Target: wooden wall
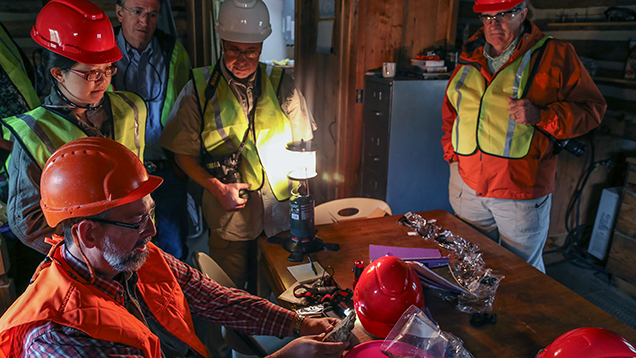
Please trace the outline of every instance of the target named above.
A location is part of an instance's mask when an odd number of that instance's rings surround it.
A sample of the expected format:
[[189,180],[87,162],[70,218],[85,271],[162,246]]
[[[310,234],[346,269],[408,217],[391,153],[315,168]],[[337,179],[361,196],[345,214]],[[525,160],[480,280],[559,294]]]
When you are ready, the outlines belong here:
[[[629,51],[629,41],[636,38],[636,22],[608,22],[604,12],[610,6],[628,6],[635,11],[634,1],[609,0],[593,1],[564,1],[530,0],[532,19],[545,34],[572,43],[608,103],[608,110],[600,127],[584,137],[582,141],[588,144],[588,151],[584,157],[576,158],[567,153],[560,154],[557,170],[557,181],[551,214],[550,236],[558,242],[562,241],[567,234],[566,220],[571,228],[575,227],[577,215],[580,225],[593,226],[603,188],[622,186],[625,168],[624,156],[634,154],[628,149],[631,139],[628,134],[630,118],[636,111],[636,80],[624,80],[625,66]],[[575,212],[566,218],[566,212],[584,171],[590,167],[590,163],[611,158],[609,165],[599,165],[592,173],[581,194],[580,213]]]
[[296,82],[306,97],[319,127],[317,136],[320,146],[318,157],[319,176],[313,187],[317,203],[332,199],[359,195],[359,175],[361,144],[362,104],[356,102],[357,90],[364,89],[364,76],[367,71],[378,68],[385,62],[398,62],[398,69],[410,63],[410,59],[423,50],[435,47],[453,46],[455,36],[457,0],[366,0],[336,0],[336,18],[334,30],[334,54],[317,53],[316,49],[318,0],[296,0]]

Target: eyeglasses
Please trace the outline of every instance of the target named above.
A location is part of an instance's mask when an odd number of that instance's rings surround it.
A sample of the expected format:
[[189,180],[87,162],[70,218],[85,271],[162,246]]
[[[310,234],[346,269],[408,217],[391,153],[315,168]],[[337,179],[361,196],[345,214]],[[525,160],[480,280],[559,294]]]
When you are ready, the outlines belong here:
[[260,50],[255,50],[241,51],[237,49],[225,49],[225,53],[229,56],[234,58],[238,58],[241,54],[243,54],[248,58],[252,59],[256,58],[260,56]]
[[147,12],[142,9],[144,8],[135,7],[137,8],[130,9],[122,5],[119,5],[123,8],[131,13],[134,18],[140,18],[145,15],[150,20],[157,20],[160,14],[156,11],[153,11]]
[[155,215],[155,208],[153,207],[148,214],[144,215],[138,223],[129,223],[116,221],[106,220],[108,219],[92,218],[88,220],[102,223],[107,224],[138,230],[140,235],[146,231],[150,226],[154,224],[153,222]]
[[87,72],[83,72],[72,69],[69,71],[78,75],[87,81],[96,81],[100,80],[103,76],[110,77],[117,73],[117,66],[110,66],[102,70],[92,70]]
[[480,14],[479,17],[481,19],[482,23],[486,25],[490,24],[494,19],[498,23],[507,23],[515,17],[517,12],[521,12],[523,10],[520,8],[513,8],[513,9],[492,15]]

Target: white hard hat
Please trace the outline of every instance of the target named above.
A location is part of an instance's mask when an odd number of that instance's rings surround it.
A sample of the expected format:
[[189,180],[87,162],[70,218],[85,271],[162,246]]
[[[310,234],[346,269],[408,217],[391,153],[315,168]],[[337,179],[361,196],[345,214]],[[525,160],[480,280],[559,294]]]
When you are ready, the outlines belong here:
[[262,0],[226,0],[221,5],[219,12],[218,20],[215,27],[218,34],[224,40],[243,43],[259,43],[264,41],[272,32],[270,22],[268,9]]

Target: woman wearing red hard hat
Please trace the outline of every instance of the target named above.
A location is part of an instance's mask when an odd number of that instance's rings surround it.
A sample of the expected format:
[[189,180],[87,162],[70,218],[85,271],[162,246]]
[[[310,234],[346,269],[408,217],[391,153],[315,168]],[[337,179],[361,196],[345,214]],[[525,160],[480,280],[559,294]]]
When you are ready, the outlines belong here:
[[43,105],[29,112],[2,120],[2,124],[12,132],[15,139],[8,168],[9,176],[9,189],[8,214],[11,231],[23,243],[43,254],[48,252],[50,245],[44,242],[44,238],[52,235],[56,230],[47,225],[39,206],[40,196],[40,176],[46,162],[53,152],[64,144],[78,138],[89,137],[104,137],[113,139],[127,147],[141,159],[144,151],[144,137],[146,122],[146,106],[143,100],[133,93],[121,92],[106,92],[117,69],[112,64],[123,56],[117,45],[112,26],[108,17],[99,7],[87,0],[51,0],[42,8],[31,31],[31,36],[43,49],[40,72],[51,84],[50,94],[46,98]]

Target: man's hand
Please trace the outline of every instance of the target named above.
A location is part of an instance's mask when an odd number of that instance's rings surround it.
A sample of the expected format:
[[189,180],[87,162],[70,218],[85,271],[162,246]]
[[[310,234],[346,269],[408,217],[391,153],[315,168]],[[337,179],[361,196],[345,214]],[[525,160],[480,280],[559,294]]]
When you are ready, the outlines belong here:
[[235,183],[231,184],[221,184],[220,186],[218,195],[215,195],[225,210],[229,212],[234,211],[238,211],[244,208],[247,202],[247,199],[241,198],[240,195],[240,191],[249,189],[251,186],[251,184],[241,183]]
[[536,106],[531,102],[529,100],[523,99],[518,100],[510,98],[507,98],[509,103],[509,110],[508,112],[510,115],[517,123],[529,125],[534,125],[539,123],[541,119],[541,115],[540,108]]
[[317,335],[303,336],[292,341],[278,351],[269,356],[272,358],[295,358],[300,357],[304,358],[325,357],[340,358],[345,349],[349,346],[349,342],[323,342],[324,334]]
[[332,330],[335,326],[340,320],[336,318],[326,317],[320,318],[307,318],[304,320],[300,330],[301,335],[317,335],[322,333],[326,333]]

